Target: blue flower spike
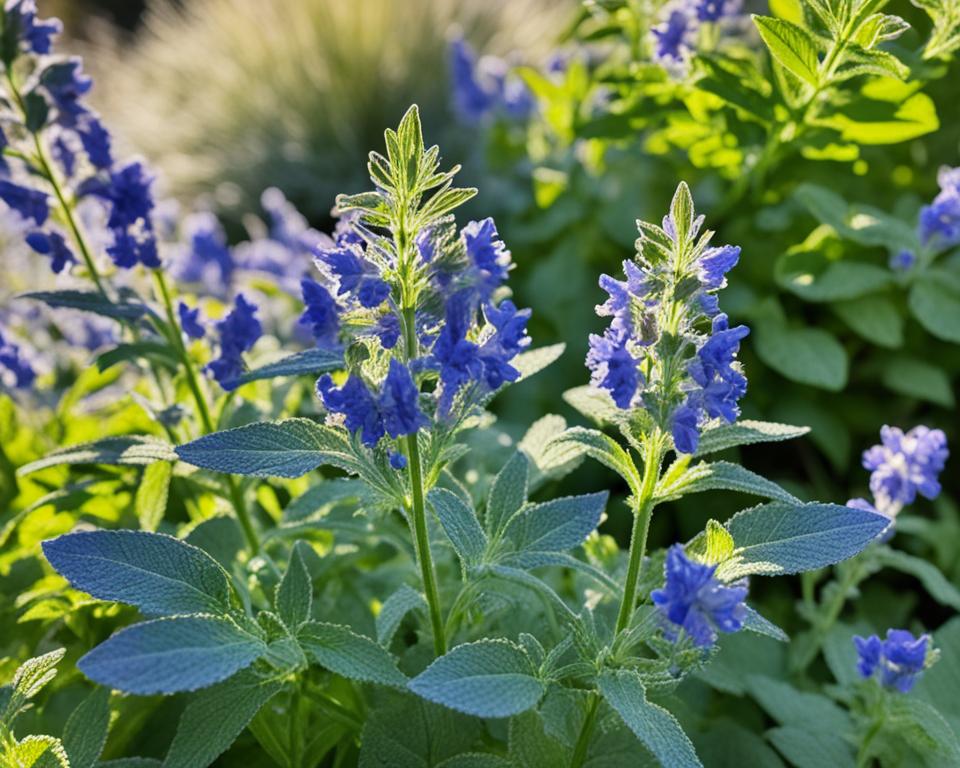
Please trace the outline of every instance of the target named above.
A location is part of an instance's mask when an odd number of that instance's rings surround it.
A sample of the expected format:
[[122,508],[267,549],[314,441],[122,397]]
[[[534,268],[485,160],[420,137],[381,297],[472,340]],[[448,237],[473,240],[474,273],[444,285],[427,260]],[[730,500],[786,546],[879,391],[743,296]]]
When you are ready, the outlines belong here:
[[733,424],[740,415],[738,402],[746,392],[747,382],[737,359],[740,343],[750,332],[746,325],[731,326],[728,316],[720,312],[716,292],[726,286],[726,275],[740,260],[740,247],[732,246],[709,247],[711,232],[700,233],[703,218],[694,216],[692,199],[685,184],[680,184],[662,228],[641,222],[637,257],[623,263],[625,281],[604,275],[599,280],[609,299],[597,307],[597,314],[611,319],[603,335],[591,335],[586,363],[591,372],[591,385],[607,391],[618,408],[629,411],[644,410],[673,438],[675,449],[682,453],[695,453],[702,428],[713,419]]

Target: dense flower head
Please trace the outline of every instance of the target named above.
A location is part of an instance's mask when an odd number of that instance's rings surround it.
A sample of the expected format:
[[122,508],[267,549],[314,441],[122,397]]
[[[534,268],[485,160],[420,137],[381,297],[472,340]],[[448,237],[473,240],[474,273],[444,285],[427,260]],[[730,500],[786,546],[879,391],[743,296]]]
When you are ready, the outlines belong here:
[[[24,354],[20,346],[7,339],[0,330],[0,385],[8,378],[14,388],[21,389],[31,387],[36,377],[36,373]],[[5,370],[7,376],[2,375]]]
[[748,592],[746,585],[725,586],[715,576],[716,566],[700,563],[688,558],[682,545],[678,544],[671,547],[668,551],[665,563],[665,583],[663,588],[651,592],[651,599],[660,612],[665,624],[665,634],[672,639],[677,639],[680,629],[698,646],[707,647],[715,643],[718,632],[731,633],[741,629],[746,618],[745,600]]
[[243,294],[238,294],[234,307],[224,319],[216,323],[215,327],[219,335],[220,356],[209,364],[208,368],[213,376],[225,390],[235,389],[238,385],[238,380],[245,370],[243,353],[249,351],[262,334],[262,327],[256,315],[258,309],[256,305],[247,301]]
[[520,79],[510,74],[508,64],[500,58],[485,56],[478,60],[473,50],[464,39],[458,37],[451,42],[449,55],[451,83],[455,110],[464,121],[474,122],[498,110],[511,119],[525,119],[533,111],[534,101],[531,92]]
[[[607,391],[617,406],[624,410],[645,409],[664,430],[672,433],[676,450],[692,454],[697,448],[701,428],[713,418],[732,423],[739,417],[739,400],[746,392],[747,381],[737,360],[740,342],[750,333],[744,325],[731,327],[727,315],[720,312],[716,292],[726,286],[726,276],[739,260],[741,250],[737,246],[707,247],[712,233],[707,232],[698,238],[703,218],[694,216],[685,185],[680,185],[669,216],[664,218],[662,228],[642,222],[637,259],[623,262],[625,281],[602,274],[599,284],[609,296],[596,310],[599,316],[611,318],[603,335],[591,335],[586,363],[591,372],[591,385]],[[675,216],[686,216],[684,221],[676,221]]]
[[343,415],[346,428],[352,432],[359,431],[364,445],[373,446],[386,434],[394,438],[414,433],[428,423],[419,408],[419,394],[409,368],[395,359],[391,359],[388,372],[378,393],[374,393],[358,375],[352,373],[343,386],[336,388],[330,375],[325,375],[317,381],[317,391],[329,412]]
[[871,472],[870,487],[875,499],[875,507],[883,513],[893,517],[905,505],[914,502],[918,493],[928,499],[932,499],[939,495],[941,488],[938,478],[949,455],[945,434],[941,430],[919,425],[905,433],[899,428],[884,425],[881,430],[881,443],[865,451],[862,458],[863,467]]
[[857,669],[864,679],[873,678],[879,671],[879,680],[884,687],[906,693],[911,690],[928,664],[930,645],[930,637],[926,634],[916,637],[908,630],[888,629],[885,641],[874,635],[867,637],[855,636],[853,640],[858,653]]
[[940,191],[931,204],[921,208],[919,220],[919,235],[924,244],[932,243],[945,249],[960,244],[960,167],[952,168],[944,166],[939,170],[938,179]]

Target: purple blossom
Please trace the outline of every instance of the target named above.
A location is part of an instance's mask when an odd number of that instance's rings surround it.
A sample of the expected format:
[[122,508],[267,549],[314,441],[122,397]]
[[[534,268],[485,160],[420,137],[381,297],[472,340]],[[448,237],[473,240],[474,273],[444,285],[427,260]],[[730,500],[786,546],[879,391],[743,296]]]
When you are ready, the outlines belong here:
[[178,305],[178,315],[181,327],[184,333],[191,339],[202,339],[205,335],[206,331],[200,320],[200,307],[191,308],[181,300]]
[[16,344],[7,340],[0,331],[0,366],[8,371],[16,388],[23,389],[30,387],[36,378],[36,373],[24,355],[20,347]]
[[608,390],[618,408],[627,409],[631,407],[638,389],[644,381],[643,376],[639,369],[640,360],[634,357],[627,347],[628,335],[610,328],[601,336],[592,333],[589,337],[589,349],[585,365],[592,371],[591,384],[595,387]]
[[858,653],[857,669],[863,678],[868,679],[872,677],[879,671],[879,680],[884,687],[906,693],[912,689],[925,668],[930,638],[927,634],[916,637],[907,630],[889,629],[885,640],[881,641],[877,634],[866,638],[856,635],[853,640]]
[[948,248],[960,243],[960,167],[954,168],[944,166],[938,172],[938,183],[941,190],[930,205],[924,206],[921,210],[919,220],[919,236],[924,244],[935,242],[939,247]]
[[339,348],[340,321],[339,316],[340,310],[336,301],[326,288],[309,278],[304,278],[301,283],[302,293],[305,309],[300,322],[309,326],[318,346],[327,349],[334,349]]
[[72,128],[76,126],[79,118],[88,113],[88,109],[82,102],[83,96],[89,92],[93,84],[92,79],[82,72],[82,61],[78,58],[74,57],[63,61],[57,62],[44,69],[40,78],[40,83],[48,95],[57,111],[57,122],[64,127]]
[[52,37],[62,32],[62,24],[59,19],[54,18],[38,21],[35,0],[14,0],[7,2],[3,11],[5,18],[5,26],[15,35],[23,50],[32,53],[44,55],[51,53]]
[[918,493],[931,500],[940,494],[941,488],[938,478],[949,455],[944,431],[923,426],[915,427],[905,434],[901,429],[885,425],[881,430],[881,444],[872,447],[864,452],[862,459],[863,467],[871,471],[870,488],[876,500],[876,507],[883,513],[893,516],[903,505],[912,503]]
[[48,195],[42,191],[19,185],[6,179],[0,179],[0,199],[8,206],[25,219],[32,219],[38,226],[42,226],[46,221],[49,215]]
[[746,615],[745,601],[748,591],[746,586],[725,586],[715,578],[716,566],[702,564],[687,558],[682,545],[676,544],[668,550],[665,565],[665,586],[651,592],[651,599],[667,623],[666,635],[673,639],[677,638],[679,627],[700,647],[709,647],[715,643],[718,631],[728,633],[735,632],[742,628]]
[[64,239],[63,235],[56,231],[48,231],[36,230],[27,234],[26,243],[37,253],[50,257],[52,272],[59,274],[68,264],[76,262],[76,258]]
[[229,391],[238,387],[238,380],[245,370],[243,353],[249,351],[262,334],[262,327],[256,316],[257,306],[247,301],[242,294],[238,294],[233,310],[222,320],[216,323],[215,327],[219,335],[220,357],[211,362],[208,367],[212,375],[225,390]]

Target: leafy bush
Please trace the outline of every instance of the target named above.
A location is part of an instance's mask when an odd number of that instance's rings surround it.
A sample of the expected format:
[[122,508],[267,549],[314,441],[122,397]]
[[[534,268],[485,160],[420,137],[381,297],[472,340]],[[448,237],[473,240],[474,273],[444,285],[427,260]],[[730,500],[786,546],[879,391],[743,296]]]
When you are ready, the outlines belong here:
[[[950,455],[944,430],[885,426],[863,456],[871,498],[813,500],[817,463],[808,482],[775,482],[743,463],[772,465],[782,442],[806,443],[809,427],[740,416],[758,388],[761,401],[783,395],[738,358],[755,344],[767,365],[810,347],[807,379],[831,367],[820,327],[792,331],[773,297],[736,287],[752,247],[719,244],[684,181],[677,184],[659,225],[644,213],[622,279],[601,275],[603,329],[567,337],[585,347],[590,379],[561,395],[592,427],[550,412],[518,430],[490,409],[564,357],[564,344],[532,346],[532,310],[517,308],[509,283],[514,260],[491,217],[459,224],[456,215],[476,196],[425,142],[418,109],[410,107],[366,165],[373,190],[337,196],[333,234],[316,232],[276,188],[263,192],[267,221],[249,221],[249,239],[231,248],[216,217],[157,205],[145,162],[118,159],[109,132],[85,99],[91,85],[79,61],[51,53],[58,23],[37,19],[32,1],[20,0],[3,9],[4,165],[0,196],[9,214],[17,281],[32,288],[5,301],[0,352],[0,498],[0,609],[3,615],[0,762],[4,767],[319,765],[489,767],[664,765],[954,765],[960,762],[960,712],[955,694],[960,600],[955,578],[956,520],[940,484]],[[742,128],[763,150],[710,167],[737,178],[718,210],[729,231],[750,230],[745,200],[806,152],[814,160],[852,128],[838,116],[873,84],[904,73],[878,42],[904,26],[868,1],[811,5],[834,39],[781,15],[755,20],[786,103],[773,103],[763,132]],[[810,181],[789,194],[825,220],[836,240],[877,227],[903,238],[856,241],[891,248],[899,281],[877,266],[796,282],[836,301],[867,272],[883,277],[869,290],[902,288],[921,328],[943,337],[945,294],[960,233],[956,171],[943,171],[940,194],[919,212],[919,229],[842,203]],[[632,57],[652,43],[657,64],[618,63],[615,43],[597,122],[616,127],[620,99],[636,88],[666,111],[661,140],[680,141],[668,112],[697,101],[692,39],[726,48],[723,5],[670,6],[660,26],[637,25],[639,9],[612,2],[588,5],[576,29],[593,39],[628,33]],[[595,162],[622,147],[577,138],[582,125],[549,100],[580,93],[602,68],[567,62],[521,73],[542,104],[538,114],[495,61],[474,70],[469,49],[457,41],[457,87],[474,89],[457,107],[487,121],[509,164],[522,140],[547,136],[577,178],[594,142]],[[931,5],[936,24],[919,57],[949,56],[952,27]],[[572,195],[556,175],[539,214],[549,224]],[[740,123],[737,98],[723,96],[700,115]],[[924,589],[892,593],[871,577],[883,568]],[[949,513],[936,520],[913,513],[920,500],[938,500]],[[624,548],[608,533],[610,517],[630,530]],[[766,99],[775,91],[758,70],[748,78]],[[760,502],[727,515],[729,500],[744,495]],[[548,285],[530,303],[551,304]]]

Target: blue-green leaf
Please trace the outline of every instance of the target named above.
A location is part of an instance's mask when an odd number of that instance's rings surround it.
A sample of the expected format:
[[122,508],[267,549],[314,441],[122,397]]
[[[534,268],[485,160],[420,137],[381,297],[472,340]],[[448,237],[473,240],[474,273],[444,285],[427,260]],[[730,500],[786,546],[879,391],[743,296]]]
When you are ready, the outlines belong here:
[[121,630],[77,661],[77,667],[90,679],[102,685],[129,693],[147,695],[197,690],[225,679],[248,666],[266,651],[266,645],[258,638],[241,629],[229,619],[210,616],[178,616],[139,623]]
[[312,582],[303,558],[303,549],[310,547],[306,542],[299,541],[293,546],[287,569],[276,590],[275,606],[277,614],[289,629],[294,630],[309,619],[312,605]]
[[701,436],[695,456],[701,456],[739,446],[767,442],[776,442],[794,439],[810,432],[810,427],[743,419],[731,424],[724,424],[705,431]]
[[751,574],[786,574],[821,568],[851,557],[865,548],[890,524],[889,519],[880,514],[841,505],[814,503],[796,505],[774,502],[741,511],[726,524],[733,538],[736,548],[731,559],[720,565],[717,573],[720,578],[730,580]]
[[226,612],[230,606],[230,590],[226,574],[216,561],[200,549],[168,535],[138,531],[87,531],[64,535],[42,543],[43,551],[49,563],[76,588],[102,600],[116,601],[136,606],[145,613],[159,615],[181,613]]
[[93,768],[99,757],[107,738],[110,721],[110,690],[103,688],[97,688],[84,699],[71,714],[63,731],[62,742],[69,759],[71,768]]
[[643,683],[635,671],[621,670],[604,672],[598,680],[599,690],[604,699],[619,715],[646,748],[655,755],[662,765],[672,768],[703,768],[692,744],[673,715],[661,707],[648,701]]
[[165,441],[145,435],[123,435],[66,447],[55,451],[35,461],[20,467],[17,471],[18,476],[24,476],[49,467],[68,464],[148,465],[158,461],[177,461],[177,455],[172,445]]
[[486,505],[485,524],[487,532],[494,537],[498,536],[511,518],[522,506],[526,501],[528,490],[528,475],[529,471],[528,460],[523,452],[516,451],[498,473],[492,484]]
[[537,552],[563,552],[581,544],[599,524],[608,498],[607,491],[579,496],[566,497],[528,506],[512,518],[506,530],[506,536],[511,539],[519,550]]
[[388,651],[369,638],[355,633],[347,627],[319,622],[309,622],[300,629],[296,638],[306,654],[317,664],[350,679],[401,687],[407,685],[407,678],[397,668],[395,659]]
[[25,298],[37,300],[55,308],[66,308],[89,312],[116,319],[133,320],[139,319],[151,310],[145,305],[138,302],[114,302],[104,297],[101,293],[95,291],[63,290],[47,292],[33,292],[20,295],[19,298]]
[[423,595],[408,585],[404,584],[399,588],[383,603],[379,612],[376,617],[376,622],[377,641],[385,647],[389,645],[402,620],[410,611],[428,608]]
[[355,462],[347,451],[348,443],[341,432],[304,418],[294,418],[276,422],[262,422],[210,434],[176,448],[177,455],[184,461],[199,467],[221,472],[262,477],[298,477],[324,464],[330,464],[353,471]]
[[656,498],[660,502],[679,498],[688,494],[711,490],[731,490],[797,504],[801,501],[775,483],[737,464],[721,461],[710,463],[702,462],[691,467],[677,477],[668,479],[671,481],[657,485]]
[[448,490],[440,488],[436,488],[429,492],[428,498],[434,509],[442,526],[458,555],[464,563],[472,564],[479,561],[487,547],[487,539],[473,509],[466,504],[460,497]]
[[436,660],[423,672],[409,683],[409,688],[425,699],[465,713],[481,717],[508,717],[533,708],[544,694],[544,684],[538,678],[530,660],[522,648],[506,640],[485,639],[474,643],[463,644]]
[[202,691],[192,697],[181,715],[177,731],[164,762],[165,768],[205,768],[229,747],[262,707],[282,689],[283,681],[276,679],[262,679],[249,668],[224,681]]
[[315,348],[287,356],[249,371],[242,375],[237,381],[241,384],[269,378],[309,375],[316,375],[341,369],[345,365],[342,353]]

